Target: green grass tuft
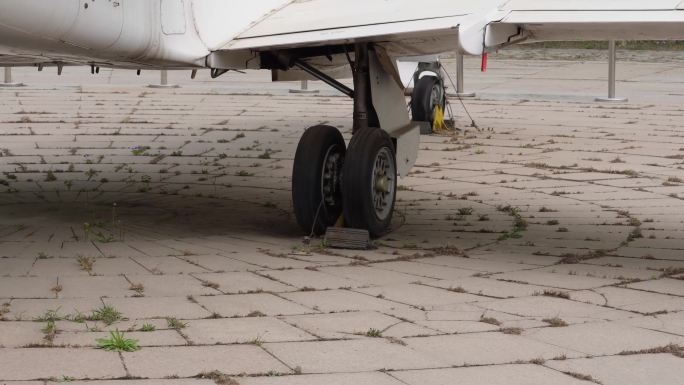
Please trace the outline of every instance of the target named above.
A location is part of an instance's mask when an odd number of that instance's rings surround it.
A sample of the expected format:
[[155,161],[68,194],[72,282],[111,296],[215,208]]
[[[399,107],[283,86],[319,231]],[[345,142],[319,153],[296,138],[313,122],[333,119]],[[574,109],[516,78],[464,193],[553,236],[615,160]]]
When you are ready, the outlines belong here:
[[106,339],[102,338],[96,340],[98,348],[100,348],[108,351],[127,352],[133,352],[139,350],[140,348],[137,340],[125,338],[124,333],[117,331],[110,332],[110,338]]
[[100,308],[94,310],[88,320],[93,321],[100,321],[104,323],[109,326],[116,322],[128,320],[120,312],[113,307],[108,305],[105,305]]

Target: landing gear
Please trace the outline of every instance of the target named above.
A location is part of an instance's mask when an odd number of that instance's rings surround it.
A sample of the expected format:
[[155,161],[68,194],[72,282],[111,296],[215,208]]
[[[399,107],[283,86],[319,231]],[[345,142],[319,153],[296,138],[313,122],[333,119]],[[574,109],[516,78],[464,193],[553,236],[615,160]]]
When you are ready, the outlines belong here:
[[344,216],[346,225],[352,228],[367,229],[372,237],[376,238],[386,233],[390,228],[395,202],[397,186],[397,171],[394,146],[392,140],[386,132],[378,128],[363,128],[353,136],[348,149],[347,159],[343,168],[343,178],[342,191]]
[[301,138],[295,157],[292,184],[292,195],[295,214],[298,223],[305,232],[320,236],[344,214],[344,224],[348,227],[368,230],[370,235],[375,238],[384,235],[390,227],[394,209],[397,189],[397,172],[394,143],[386,132],[378,128],[363,128],[354,135],[347,150],[342,136],[336,128],[322,125],[309,128]]
[[[354,45],[354,62],[347,54],[355,81],[353,90],[329,77],[306,63],[295,59],[293,64],[331,85],[354,99],[353,126],[353,136],[347,149],[341,133],[335,128],[328,126],[316,126],[308,129],[300,141],[295,158],[292,182],[293,206],[298,223],[307,234],[321,235],[343,216],[345,227],[367,230],[370,237],[377,238],[388,232],[391,226],[396,196],[398,174],[406,175],[415,161],[419,141],[418,126],[411,123],[405,108],[405,98],[402,90],[383,66],[376,53],[368,44],[361,43]],[[401,162],[397,164],[397,153],[400,153]]]
[[432,129],[436,114],[443,114],[446,104],[446,95],[444,85],[440,78],[433,76],[424,76],[417,81],[412,94],[411,107],[412,115],[414,121],[430,123],[429,124]]
[[301,139],[295,156],[292,183],[292,194],[294,211],[299,225],[307,234],[322,235],[328,227],[334,225],[341,216],[343,203],[342,192],[340,187],[342,167],[344,162],[346,151],[344,139],[339,131],[331,126],[320,125],[309,128],[304,134]]

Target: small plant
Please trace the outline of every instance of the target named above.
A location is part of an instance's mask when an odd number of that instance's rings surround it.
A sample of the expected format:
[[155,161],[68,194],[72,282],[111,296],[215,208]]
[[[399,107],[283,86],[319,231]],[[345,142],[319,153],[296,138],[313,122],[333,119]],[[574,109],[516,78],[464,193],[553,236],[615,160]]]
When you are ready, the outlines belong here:
[[594,380],[592,376],[574,372],[562,372],[565,374],[574,378],[584,381],[598,383]]
[[130,287],[129,285],[129,290],[136,292],[135,296],[138,297],[142,297],[144,294],[144,285],[141,283],[131,283]]
[[382,337],[382,333],[381,331],[377,329],[371,328],[364,334],[368,337],[376,338],[380,338]]
[[47,172],[45,179],[46,182],[52,182],[57,180],[57,178],[54,173],[54,172],[50,170],[50,171]]
[[140,329],[141,332],[152,332],[156,330],[156,328],[154,325],[150,324],[143,324],[141,328]]
[[138,156],[143,155],[146,151],[150,149],[150,147],[146,146],[136,146],[132,148],[131,151],[134,156]]
[[55,309],[57,310],[47,310],[44,314],[40,316],[35,318],[34,321],[39,322],[48,322],[53,321],[51,322],[63,320],[61,319],[65,318],[58,314],[59,310],[60,309]]
[[554,297],[564,299],[570,299],[570,297],[569,293],[560,291],[552,290],[544,290],[544,291],[541,295],[550,297]]
[[261,154],[257,157],[260,159],[271,159],[271,152],[268,148],[264,153]]
[[491,317],[486,317],[483,315],[482,315],[479,321],[483,323],[492,324],[490,325],[500,326],[501,324],[501,322],[495,318]]
[[254,174],[247,171],[242,170],[235,173],[236,176],[245,177],[249,177],[254,175]]
[[266,313],[265,315],[263,312],[256,310],[258,311],[253,311],[246,315],[246,317],[266,317]]
[[91,257],[78,256],[77,262],[81,270],[91,273],[93,268],[93,265],[95,261],[95,258]]
[[46,326],[42,329],[41,330],[44,334],[44,340],[49,343],[51,344],[53,341],[55,337],[58,332],[55,320],[50,319],[52,320],[48,320]]
[[100,308],[94,310],[88,320],[93,321],[100,321],[104,323],[109,326],[116,322],[121,321],[128,320],[120,312],[111,306],[105,305]]
[[554,226],[559,225],[560,222],[557,220],[548,220],[546,224],[550,226]]
[[500,329],[501,332],[505,334],[514,335],[521,335],[523,331],[521,328],[516,328],[512,327],[514,328],[504,328]]
[[464,207],[458,209],[458,214],[462,216],[468,216],[473,214],[473,208],[471,207]]
[[458,293],[467,293],[467,292],[463,287],[459,286],[457,287],[451,287],[448,289],[447,290]]
[[103,349],[108,351],[127,352],[133,352],[139,350],[138,341],[133,339],[129,339],[125,338],[124,333],[121,332],[117,331],[110,332],[110,338],[106,339],[102,338],[96,340],[98,348]]
[[231,378],[227,375],[222,373],[219,371],[214,371],[202,373],[197,377],[201,379],[206,379],[213,380],[216,384],[221,385],[240,385],[237,381]]
[[177,319],[177,318],[170,317],[165,320],[167,320],[167,324],[169,328],[177,330],[183,329],[187,327],[187,323],[185,323]]
[[96,241],[100,243],[110,243],[114,241],[114,236],[110,234],[104,234],[103,232],[99,231],[95,231],[94,233],[93,231],[93,236]]
[[220,286],[219,284],[214,282],[208,281],[203,281],[202,284],[202,286],[218,290]]
[[564,327],[568,326],[568,323],[558,317],[553,317],[555,318],[548,318],[541,320],[544,322],[548,324],[552,327]]

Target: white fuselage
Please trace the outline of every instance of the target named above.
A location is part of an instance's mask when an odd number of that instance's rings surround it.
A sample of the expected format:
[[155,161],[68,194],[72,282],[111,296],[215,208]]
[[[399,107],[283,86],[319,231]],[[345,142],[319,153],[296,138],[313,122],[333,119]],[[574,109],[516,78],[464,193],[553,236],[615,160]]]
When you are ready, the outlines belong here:
[[149,67],[205,67],[207,55],[219,49],[252,24],[273,10],[290,1],[284,0],[259,0],[255,2],[240,2],[228,0],[1,0],[0,5],[0,62],[26,64],[51,61],[58,62],[117,66],[134,68]]

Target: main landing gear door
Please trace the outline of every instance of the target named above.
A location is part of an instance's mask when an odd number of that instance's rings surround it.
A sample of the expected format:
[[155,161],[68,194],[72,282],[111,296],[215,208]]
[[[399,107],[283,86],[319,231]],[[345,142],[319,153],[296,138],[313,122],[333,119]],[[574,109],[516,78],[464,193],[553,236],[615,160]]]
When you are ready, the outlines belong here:
[[392,75],[386,71],[375,54],[371,54],[369,59],[372,101],[380,123],[380,128],[387,132],[396,142],[396,155],[397,171],[400,176],[404,177],[408,175],[415,163],[417,158],[420,140],[420,125],[411,121],[407,110],[404,92]]

